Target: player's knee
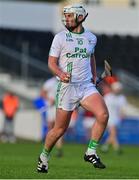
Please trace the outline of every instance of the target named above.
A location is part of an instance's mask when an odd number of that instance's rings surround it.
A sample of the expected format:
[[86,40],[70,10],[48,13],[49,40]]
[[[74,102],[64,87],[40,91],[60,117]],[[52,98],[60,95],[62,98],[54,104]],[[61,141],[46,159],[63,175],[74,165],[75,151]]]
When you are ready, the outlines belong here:
[[100,123],[107,124],[109,116],[108,112],[107,111],[99,113],[98,117],[99,121],[100,121],[102,122]]
[[57,136],[57,138],[61,137],[65,132],[66,131],[65,128],[58,128],[56,129],[55,130],[55,136]]

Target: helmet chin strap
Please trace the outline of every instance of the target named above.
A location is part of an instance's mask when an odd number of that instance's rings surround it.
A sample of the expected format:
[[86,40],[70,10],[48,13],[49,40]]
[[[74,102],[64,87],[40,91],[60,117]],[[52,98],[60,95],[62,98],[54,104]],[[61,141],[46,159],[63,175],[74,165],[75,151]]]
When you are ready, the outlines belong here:
[[78,22],[76,17],[76,25],[73,27],[68,27],[65,25],[66,28],[71,32],[75,31],[73,30],[75,29],[83,22],[84,22],[87,16],[88,16],[88,12],[83,19],[79,22]]

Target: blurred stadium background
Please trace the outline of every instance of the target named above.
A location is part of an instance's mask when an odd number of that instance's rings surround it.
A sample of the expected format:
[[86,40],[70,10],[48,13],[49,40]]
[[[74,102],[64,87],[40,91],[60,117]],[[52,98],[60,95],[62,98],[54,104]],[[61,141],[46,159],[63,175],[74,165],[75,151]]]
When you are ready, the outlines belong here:
[[[52,41],[55,34],[64,28],[61,22],[61,10],[64,5],[71,1],[57,1],[51,0],[47,1],[29,0],[24,1],[20,0],[0,0],[0,98],[2,98],[3,94],[7,90],[11,90],[20,97],[21,104],[15,120],[15,133],[17,138],[39,142],[41,139],[41,121],[39,113],[33,108],[32,102],[39,94],[40,88],[44,82],[52,76],[47,66],[47,62],[49,50]],[[122,144],[130,144],[139,145],[139,65],[139,0],[84,0],[80,1],[76,0],[75,2],[82,2],[85,6],[89,14],[88,18],[86,19],[85,26],[97,35],[98,39],[96,50],[96,55],[98,72],[102,72],[104,59],[107,59],[113,67],[114,74],[116,74],[124,86],[124,92],[132,106],[127,110],[129,115],[123,122],[119,130],[119,139]],[[83,143],[87,141],[84,137],[85,131],[82,126],[82,122],[77,122],[75,134],[65,134],[66,141]],[[2,132],[4,121],[2,111],[0,111],[0,132]]]

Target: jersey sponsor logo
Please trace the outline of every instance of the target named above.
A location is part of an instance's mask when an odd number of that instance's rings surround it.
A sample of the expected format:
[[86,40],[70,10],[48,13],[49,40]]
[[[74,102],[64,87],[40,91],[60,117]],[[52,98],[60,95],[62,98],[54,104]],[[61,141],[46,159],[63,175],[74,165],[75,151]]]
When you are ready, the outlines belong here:
[[74,49],[75,53],[66,53],[66,57],[69,58],[80,58],[84,59],[85,58],[89,58],[90,56],[91,55],[87,53],[87,49],[85,48],[83,48],[75,47],[75,51]]
[[75,52],[83,53],[87,53],[87,49],[85,48],[83,48],[75,47]]
[[74,54],[70,53],[67,53],[66,56],[68,58],[80,58],[84,59],[85,58],[89,58],[91,56],[89,54],[85,54],[73,53]]

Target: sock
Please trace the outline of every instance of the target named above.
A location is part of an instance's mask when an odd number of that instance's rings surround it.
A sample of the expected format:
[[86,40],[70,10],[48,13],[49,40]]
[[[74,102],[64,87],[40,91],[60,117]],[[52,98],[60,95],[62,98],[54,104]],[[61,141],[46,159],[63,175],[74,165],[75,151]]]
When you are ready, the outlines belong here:
[[49,160],[50,156],[50,152],[44,147],[40,156],[41,156],[41,159],[45,159]]
[[96,150],[99,143],[97,142],[99,141],[94,140],[90,140],[86,154],[89,155],[96,154]]
[[44,147],[42,151],[42,153],[46,156],[47,156],[49,155],[49,151]]

